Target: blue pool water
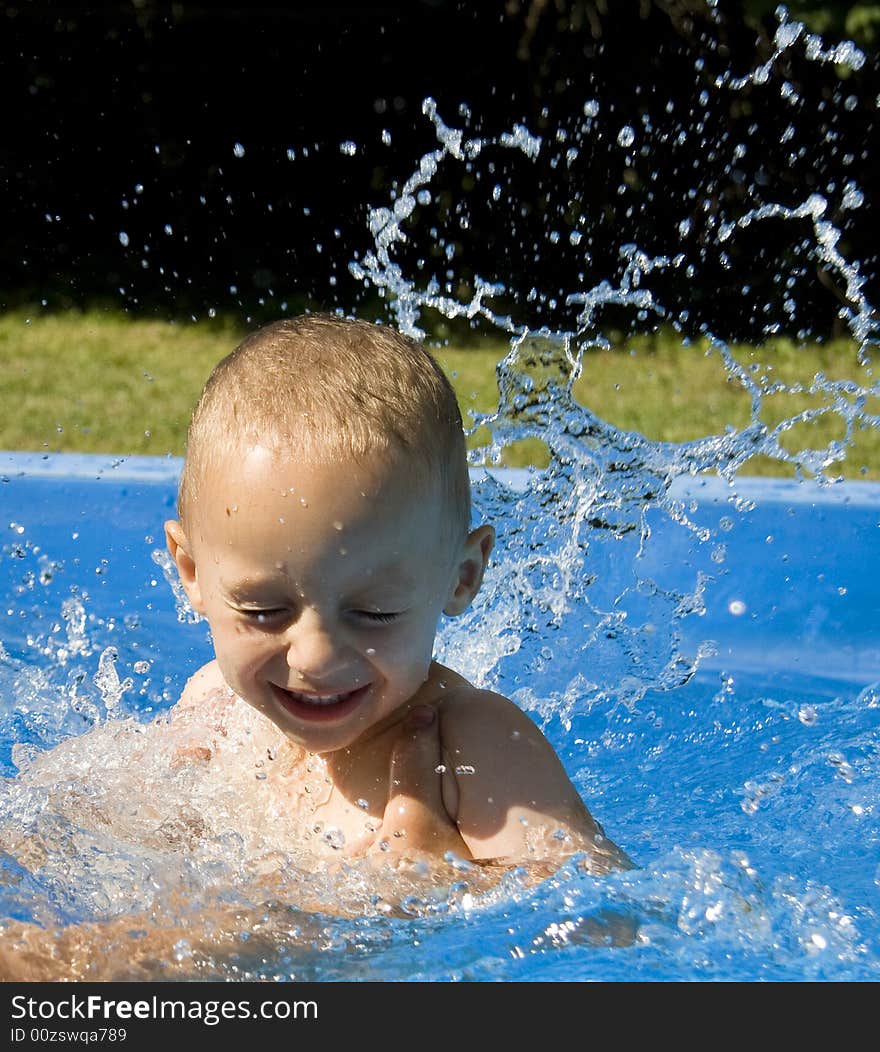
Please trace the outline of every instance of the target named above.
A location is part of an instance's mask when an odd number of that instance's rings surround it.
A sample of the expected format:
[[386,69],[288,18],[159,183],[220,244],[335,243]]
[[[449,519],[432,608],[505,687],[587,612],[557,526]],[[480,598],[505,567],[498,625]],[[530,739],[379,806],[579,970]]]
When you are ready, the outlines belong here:
[[[594,879],[568,868],[532,887],[512,876],[487,893],[454,888],[431,904],[384,917],[365,899],[361,915],[338,917],[289,905],[291,918],[251,960],[244,943],[233,964],[219,955],[207,978],[474,981],[645,980],[875,980],[880,978],[880,642],[880,484],[740,480],[734,487],[706,475],[677,481],[663,498],[644,496],[617,510],[617,522],[547,508],[542,472],[498,472],[493,479],[474,469],[476,514],[496,520],[500,541],[482,601],[463,624],[443,625],[438,656],[514,697],[543,727],[597,818],[639,865],[635,871]],[[77,740],[94,727],[147,723],[173,705],[188,674],[211,655],[207,632],[176,596],[163,552],[163,520],[173,515],[178,460],[4,453],[0,457],[3,539],[0,674],[0,830],[26,833],[47,851],[4,855],[0,901],[3,917],[65,923],[154,907],[181,878],[180,846],[145,850],[103,828],[98,838],[81,814],[58,800],[96,800],[102,778],[129,790],[130,821],[139,821],[159,790],[136,767],[120,772],[105,739],[54,776],[56,794],[18,774],[39,750]],[[191,898],[237,876],[224,870],[217,853],[186,864]],[[585,934],[617,914],[638,932],[630,945],[599,945]]]

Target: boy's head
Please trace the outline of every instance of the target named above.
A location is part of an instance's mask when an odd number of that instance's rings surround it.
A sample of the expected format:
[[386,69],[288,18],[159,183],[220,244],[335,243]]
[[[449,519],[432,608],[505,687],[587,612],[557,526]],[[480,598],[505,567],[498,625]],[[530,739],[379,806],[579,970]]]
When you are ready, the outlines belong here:
[[270,324],[247,336],[236,349],[214,368],[193,413],[179,491],[178,512],[184,527],[197,508],[201,484],[221,462],[257,444],[309,462],[338,463],[382,459],[419,481],[439,483],[445,495],[454,532],[466,536],[470,521],[470,491],[462,421],[454,391],[438,364],[423,347],[389,327],[330,315],[307,315]]
[[191,604],[209,621],[218,664],[228,685],[308,750],[322,752],[348,747],[371,728],[400,712],[428,679],[439,616],[462,614],[478,592],[495,535],[490,525],[469,531],[469,487],[463,431],[453,391],[440,369],[420,347],[391,330],[361,322],[312,315],[271,325],[250,336],[214,370],[194,412],[179,499],[180,521],[165,523],[168,546]]

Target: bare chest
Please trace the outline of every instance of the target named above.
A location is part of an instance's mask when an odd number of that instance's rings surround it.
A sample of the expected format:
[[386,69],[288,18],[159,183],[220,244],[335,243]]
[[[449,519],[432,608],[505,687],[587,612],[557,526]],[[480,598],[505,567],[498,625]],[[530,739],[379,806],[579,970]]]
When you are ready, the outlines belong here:
[[325,764],[319,757],[307,756],[294,763],[281,768],[271,776],[272,808],[289,822],[293,821],[303,847],[321,854],[338,857],[364,854],[381,836],[382,818],[388,799],[387,773],[371,776],[368,771],[342,789],[332,777]]

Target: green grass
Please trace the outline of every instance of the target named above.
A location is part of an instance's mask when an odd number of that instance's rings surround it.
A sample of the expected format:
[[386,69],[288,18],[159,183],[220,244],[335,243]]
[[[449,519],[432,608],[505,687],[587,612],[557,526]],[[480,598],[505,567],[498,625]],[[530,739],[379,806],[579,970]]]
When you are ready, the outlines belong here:
[[6,409],[0,422],[0,446],[7,449],[148,454],[181,453],[190,410],[213,364],[233,347],[241,335],[231,325],[179,324],[129,320],[125,315],[99,312],[32,316],[17,312],[0,317],[0,397]]
[[[579,400],[619,428],[640,432],[650,438],[678,442],[724,432],[726,425],[740,430],[751,422],[751,396],[744,383],[729,373],[720,351],[706,341],[686,347],[667,336],[632,340],[619,349],[591,354],[574,390]],[[819,390],[809,393],[818,373],[829,381],[851,380],[864,389],[873,386],[869,363],[859,363],[856,345],[843,339],[805,347],[783,338],[759,347],[735,345],[728,348],[746,378],[762,392],[758,420],[770,429],[806,410],[827,410],[808,422],[799,423],[783,433],[782,446],[791,453],[804,448],[823,449],[833,440],[844,441],[846,434],[844,415],[831,409],[837,397],[852,405],[856,395]],[[852,478],[880,478],[880,428],[856,424],[844,463],[830,471]],[[791,467],[757,456],[748,462],[745,473],[763,475],[792,475]],[[876,417],[880,414],[880,398],[867,398],[862,411]],[[801,387],[802,393],[772,391],[776,384]]]
[[[234,347],[244,332],[229,321],[177,323],[130,319],[122,313],[101,312],[45,314],[35,311],[0,315],[0,449],[99,452],[118,454],[181,455],[190,411],[212,366]],[[706,345],[682,346],[680,340],[669,334],[619,342],[612,350],[588,350],[574,393],[580,402],[613,425],[658,440],[679,442],[742,427],[750,420],[750,399],[740,380],[730,378],[719,351]],[[809,387],[816,373],[870,387],[870,370],[857,360],[855,348],[846,341],[803,347],[781,340],[762,347],[733,347],[732,352],[749,377],[765,390],[775,381]],[[498,395],[494,369],[508,347],[500,341],[464,349],[441,348],[434,352],[454,383],[466,422],[470,408],[483,413],[496,408]],[[880,478],[880,429],[863,427],[857,430],[840,473],[851,478]],[[770,427],[806,408],[831,404],[830,394],[764,394],[759,418]],[[811,423],[799,425],[785,439],[786,448],[821,447],[845,435],[841,416],[831,411]],[[507,457],[508,464],[541,463],[540,443],[523,443]],[[756,457],[746,466],[750,474],[791,474],[791,468]],[[867,399],[865,412],[880,415],[880,399]],[[470,444],[481,444],[479,432]]]

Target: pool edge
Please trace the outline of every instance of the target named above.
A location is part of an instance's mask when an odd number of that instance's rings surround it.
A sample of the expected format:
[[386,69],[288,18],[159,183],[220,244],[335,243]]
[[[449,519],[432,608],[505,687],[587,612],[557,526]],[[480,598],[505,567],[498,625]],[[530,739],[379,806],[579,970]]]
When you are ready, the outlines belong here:
[[[133,481],[176,485],[183,461],[180,456],[117,455],[94,453],[45,453],[25,451],[0,450],[0,478],[7,480],[12,477],[87,479],[99,480],[106,476],[118,481]],[[733,486],[717,476],[697,476],[676,478],[670,486],[670,495],[677,499],[693,499],[706,502],[728,502],[734,495],[762,503],[773,502],[845,503],[880,507],[880,483],[856,480],[822,483],[752,476],[739,477]],[[540,470],[525,468],[491,468],[471,467],[471,479],[476,482],[488,474],[516,488],[527,489],[529,477],[542,474]]]

